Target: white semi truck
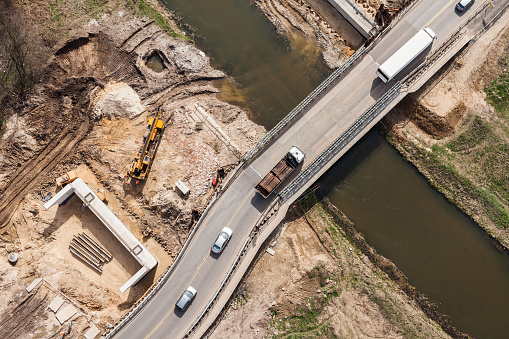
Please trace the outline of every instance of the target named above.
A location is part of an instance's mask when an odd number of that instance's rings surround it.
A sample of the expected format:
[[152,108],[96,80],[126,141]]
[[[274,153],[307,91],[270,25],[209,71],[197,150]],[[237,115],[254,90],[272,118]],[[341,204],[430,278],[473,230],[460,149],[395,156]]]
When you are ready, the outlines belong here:
[[428,27],[427,27],[416,34],[378,68],[377,73],[378,77],[385,83],[389,82],[392,79],[402,70],[407,66],[428,47],[431,45],[436,36],[434,32]]

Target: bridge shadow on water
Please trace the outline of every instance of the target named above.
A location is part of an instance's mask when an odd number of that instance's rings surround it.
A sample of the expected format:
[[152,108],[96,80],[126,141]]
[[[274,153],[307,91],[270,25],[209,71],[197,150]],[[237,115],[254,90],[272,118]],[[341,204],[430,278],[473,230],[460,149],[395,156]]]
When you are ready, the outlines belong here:
[[324,174],[318,179],[317,184],[318,188],[315,192],[320,199],[322,199],[330,194],[335,189],[337,185],[344,181],[353,171],[367,159],[376,152],[379,147],[381,147],[381,142],[385,142],[379,133],[376,129],[372,129],[352,147],[349,151]]
[[376,130],[371,130],[367,135],[318,180],[317,194],[319,198],[328,197],[354,224],[355,229],[363,234],[367,242],[378,253],[392,261],[408,278],[411,285],[436,302],[438,312],[450,316],[453,326],[477,338],[506,338],[509,325],[505,320],[509,315],[509,256],[492,245],[485,232],[434,188],[428,182],[415,167],[404,160],[384,139]]

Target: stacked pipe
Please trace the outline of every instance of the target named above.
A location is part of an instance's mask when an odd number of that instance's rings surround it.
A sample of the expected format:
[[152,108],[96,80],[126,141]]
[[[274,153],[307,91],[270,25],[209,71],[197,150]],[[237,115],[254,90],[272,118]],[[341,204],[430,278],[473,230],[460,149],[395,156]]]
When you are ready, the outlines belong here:
[[71,242],[69,246],[70,251],[76,256],[86,263],[98,272],[102,272],[102,263],[108,262],[112,260],[112,255],[91,238],[91,237],[84,233],[74,236]]

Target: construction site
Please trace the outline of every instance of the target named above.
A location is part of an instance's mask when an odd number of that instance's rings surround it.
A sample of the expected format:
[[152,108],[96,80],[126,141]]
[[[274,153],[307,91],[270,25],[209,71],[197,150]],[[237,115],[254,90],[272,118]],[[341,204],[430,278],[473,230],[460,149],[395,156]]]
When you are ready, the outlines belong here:
[[[119,1],[82,2],[42,1],[9,1],[6,9],[20,11],[45,39],[40,43],[50,46],[40,76],[27,97],[3,96],[0,111],[3,123],[0,133],[0,256],[0,292],[0,338],[96,338],[106,333],[134,307],[172,264],[200,216],[230,171],[241,161],[241,157],[265,135],[266,129],[250,120],[249,111],[223,101],[216,84],[228,76],[211,66],[210,58],[196,47],[176,23],[181,20],[155,0],[146,1],[153,12]],[[322,210],[350,225],[348,218],[328,205],[308,207],[303,204],[294,207],[269,246],[275,250],[261,253],[216,325],[216,337],[266,336],[274,334],[274,321],[284,322],[302,305],[310,308],[310,300],[328,298],[344,288],[340,299],[321,305],[335,328],[347,328],[350,336],[400,338],[402,333],[427,334],[431,337],[449,337],[394,283],[344,238],[340,243],[325,234],[337,225],[323,215]],[[453,134],[466,107],[457,103],[462,96],[470,107],[481,107],[485,115],[490,114],[482,95],[471,96],[472,88],[478,92],[501,70],[498,61],[509,40],[509,32],[501,27],[491,35],[494,44],[473,48],[476,64],[461,64],[430,92],[431,109],[426,107],[426,101],[407,100],[384,119],[399,141],[418,140],[428,148]],[[343,17],[321,1],[259,0],[254,2],[278,33],[293,43],[296,30],[317,46],[324,63],[332,69],[337,67],[366,41],[359,31],[348,28]],[[395,11],[407,1],[358,1],[357,5],[364,10],[364,15],[381,26],[388,25]],[[455,93],[450,84],[463,81],[467,72],[476,72],[476,79],[453,100],[445,100]],[[507,246],[507,232],[493,227],[493,233]],[[375,303],[385,298],[394,317],[387,317],[387,310]],[[330,327],[323,336],[334,336]],[[399,151],[411,153],[411,147]],[[407,108],[418,115],[412,117]]]
[[[91,21],[78,28],[71,37],[61,41],[43,72],[42,79],[25,106],[4,105],[4,110],[10,110],[1,137],[0,209],[2,256],[10,258],[0,264],[2,292],[0,338],[42,338],[79,337],[94,338],[117,322],[171,264],[194,224],[228,171],[238,163],[240,155],[249,149],[265,133],[264,129],[249,121],[242,109],[217,100],[211,81],[223,77],[223,73],[212,68],[206,55],[183,39],[171,37],[152,21],[119,9],[109,17],[103,17],[100,24]],[[158,59],[158,69],[146,62],[155,55]]]

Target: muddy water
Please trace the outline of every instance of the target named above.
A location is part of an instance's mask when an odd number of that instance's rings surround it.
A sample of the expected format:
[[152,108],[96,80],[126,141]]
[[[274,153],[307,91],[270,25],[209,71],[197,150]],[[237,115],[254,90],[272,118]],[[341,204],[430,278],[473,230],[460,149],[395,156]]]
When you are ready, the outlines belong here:
[[409,279],[411,284],[436,302],[440,311],[450,316],[454,325],[459,329],[477,338],[508,338],[509,327],[509,256],[498,251],[485,236],[479,227],[440,194],[380,136],[376,130],[372,130],[329,171],[319,181],[321,196],[325,195],[354,222],[357,230],[365,234],[366,240],[382,255],[392,260]]
[[156,53],[155,53],[149,57],[146,62],[146,66],[156,72],[162,72],[164,69],[164,65],[162,60],[158,54]]
[[[378,252],[390,259],[407,275],[411,283],[438,303],[440,311],[451,316],[454,326],[478,338],[507,338],[509,313],[509,257],[497,251],[484,236],[478,227],[433,189],[421,175],[410,165],[374,130],[367,136],[325,175],[320,180],[321,194],[329,196],[332,202],[347,214]],[[164,0],[171,10],[182,15],[183,21],[195,28],[198,35],[197,44],[213,58],[215,67],[222,69],[230,77],[219,84],[226,94],[225,99],[249,109],[254,121],[270,129],[329,74],[315,50],[301,38],[296,38],[301,47],[292,51],[288,43],[276,36],[272,27],[247,0],[226,0],[216,1],[194,0]]]
[[223,93],[222,99],[248,109],[252,120],[270,129],[317,86],[331,72],[322,63],[320,55],[312,44],[308,43],[304,37],[295,34],[296,46],[292,52],[290,44],[277,36],[272,26],[254,6],[249,0],[223,0],[219,1],[201,0],[163,0],[167,7],[184,18],[183,21],[195,29],[197,45],[213,59],[213,66],[222,70],[230,77],[217,83]]

